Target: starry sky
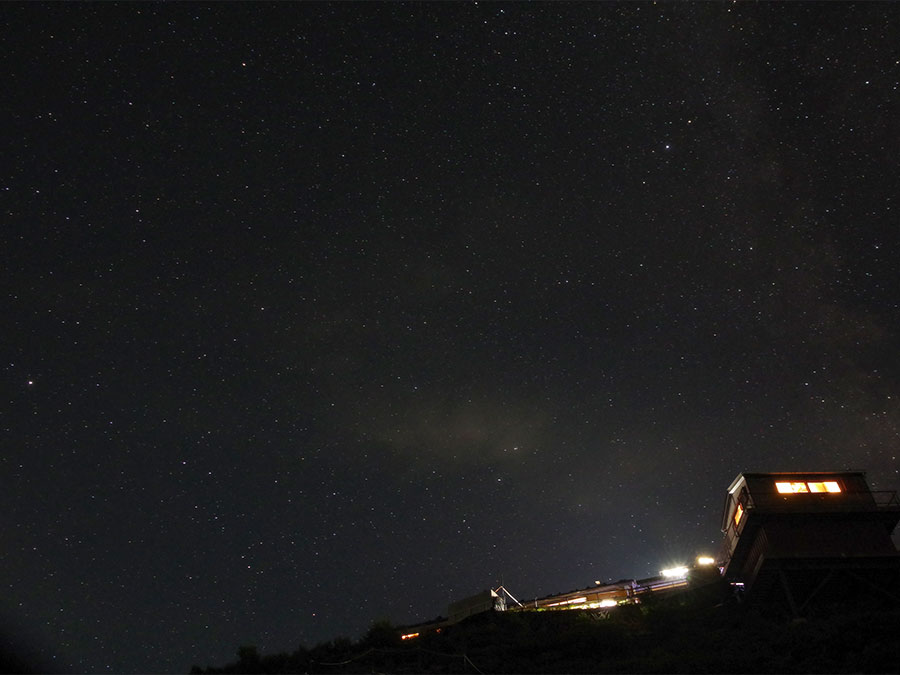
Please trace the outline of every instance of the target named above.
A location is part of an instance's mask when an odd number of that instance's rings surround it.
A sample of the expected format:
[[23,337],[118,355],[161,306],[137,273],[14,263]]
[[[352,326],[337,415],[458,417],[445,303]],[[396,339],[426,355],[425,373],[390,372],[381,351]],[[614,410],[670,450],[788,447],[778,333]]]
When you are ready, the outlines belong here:
[[717,548],[724,490],[739,471],[864,469],[875,489],[900,488],[900,326],[897,195],[900,148],[900,8],[894,3],[632,3],[5,4],[2,8],[3,151],[0,155],[2,397],[0,401],[0,633],[46,669],[79,672],[175,672],[233,661],[240,644],[278,653],[342,635],[357,639],[376,618],[409,623],[445,614],[447,603],[502,583],[520,600],[622,578],[640,578]]

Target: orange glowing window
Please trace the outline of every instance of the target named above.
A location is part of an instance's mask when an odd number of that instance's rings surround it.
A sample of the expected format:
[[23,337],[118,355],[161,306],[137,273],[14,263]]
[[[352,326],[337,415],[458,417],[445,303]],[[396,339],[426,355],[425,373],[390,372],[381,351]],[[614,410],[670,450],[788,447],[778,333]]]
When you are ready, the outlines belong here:
[[811,493],[840,493],[841,489],[839,485],[836,481],[819,481],[815,482],[811,481],[809,482],[776,482],[776,490],[782,494]]
[[834,481],[825,481],[823,482],[809,482],[808,484],[810,492],[817,493],[837,493],[841,492],[839,484]]
[[744,512],[744,507],[740,504],[738,504],[734,516],[734,525],[738,525],[741,519]]
[[805,482],[776,482],[776,488],[778,492],[783,494],[802,493],[807,493],[810,491]]

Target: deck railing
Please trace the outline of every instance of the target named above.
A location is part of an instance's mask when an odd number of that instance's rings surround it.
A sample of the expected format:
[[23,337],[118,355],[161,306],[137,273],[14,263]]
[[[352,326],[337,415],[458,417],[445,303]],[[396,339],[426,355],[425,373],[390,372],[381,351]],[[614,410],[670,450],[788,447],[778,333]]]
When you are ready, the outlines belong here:
[[832,493],[769,494],[750,496],[745,505],[746,510],[798,512],[809,511],[824,512],[859,512],[871,510],[900,510],[900,501],[897,491],[877,491]]

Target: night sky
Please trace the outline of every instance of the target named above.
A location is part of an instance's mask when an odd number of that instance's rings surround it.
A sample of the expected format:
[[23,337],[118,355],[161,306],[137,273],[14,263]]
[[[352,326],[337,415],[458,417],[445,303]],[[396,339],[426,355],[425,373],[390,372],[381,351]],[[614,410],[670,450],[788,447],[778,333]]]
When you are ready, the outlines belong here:
[[407,624],[446,613],[447,603],[502,583],[520,600],[586,586],[598,580],[644,577],[718,548],[722,498],[740,471],[863,469],[875,489],[900,488],[900,228],[900,6],[893,3],[307,4],[28,4],[3,4],[0,199],[2,397],[0,401],[0,627],[7,640],[53,671],[175,672],[233,661],[241,644],[277,653],[342,635],[357,639],[376,618]]

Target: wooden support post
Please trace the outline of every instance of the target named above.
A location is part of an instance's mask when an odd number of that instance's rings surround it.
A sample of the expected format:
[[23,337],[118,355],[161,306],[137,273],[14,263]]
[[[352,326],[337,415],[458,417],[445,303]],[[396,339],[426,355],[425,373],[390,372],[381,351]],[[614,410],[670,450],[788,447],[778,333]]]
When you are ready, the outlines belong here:
[[779,568],[778,572],[782,587],[786,596],[794,618],[801,618],[791,590],[790,585],[783,569]]
[[803,611],[809,603],[831,579],[835,573],[835,569],[831,568],[826,575],[800,606],[800,611]]

